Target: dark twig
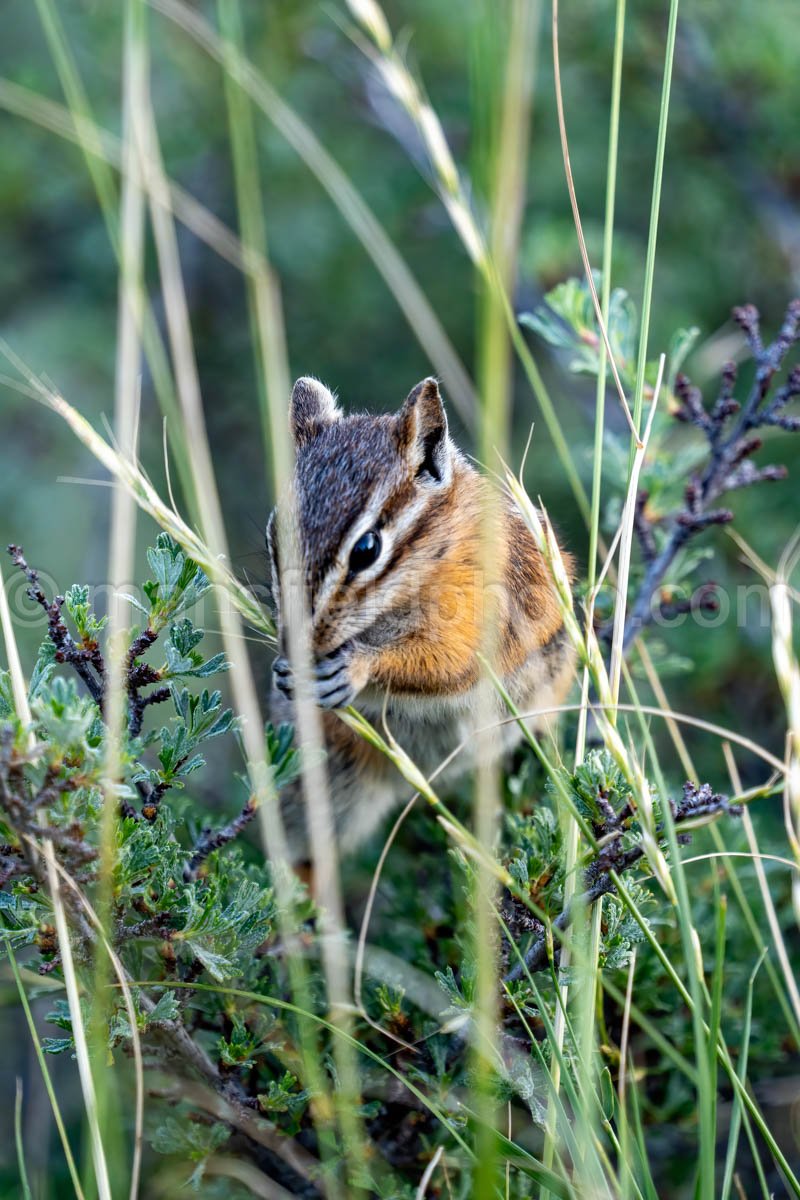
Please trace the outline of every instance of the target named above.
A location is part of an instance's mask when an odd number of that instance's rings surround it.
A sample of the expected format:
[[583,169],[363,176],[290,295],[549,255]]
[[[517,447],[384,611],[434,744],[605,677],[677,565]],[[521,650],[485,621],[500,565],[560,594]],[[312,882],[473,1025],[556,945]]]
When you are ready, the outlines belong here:
[[148,706],[164,702],[170,698],[170,688],[165,684],[142,698],[136,691],[133,695],[128,694],[130,698],[129,707],[129,733],[131,737],[138,737],[141,732],[145,710]]
[[[596,825],[595,832],[599,839],[608,839],[595,857],[584,870],[583,881],[585,890],[571,901],[550,923],[550,931],[563,934],[571,923],[576,913],[588,908],[604,895],[616,892],[619,877],[634,866],[644,857],[645,851],[641,842],[626,848],[622,847],[622,834],[626,832],[624,815],[612,812],[607,821]],[[731,804],[728,798],[712,790],[709,784],[697,785],[688,780],[683,786],[683,800],[678,804],[669,801],[673,820],[676,825],[722,814],[741,815],[741,806]],[[508,983],[521,978],[526,968],[532,974],[549,967],[552,939],[548,931],[543,930],[525,953],[524,966],[518,962],[505,978]],[[678,840],[683,844],[690,842],[690,835],[684,832],[679,834]],[[658,825],[657,834],[663,834],[663,825]],[[557,958],[560,952],[557,948],[553,954]]]
[[256,800],[254,796],[250,796],[239,814],[227,825],[216,832],[209,827],[203,829],[190,858],[184,869],[184,881],[188,883],[196,879],[200,868],[212,852],[232,841],[252,820],[257,810]]
[[139,661],[142,655],[157,641],[158,633],[148,626],[133,639],[127,655],[125,684],[128,696],[129,717],[128,732],[131,737],[138,737],[141,732],[145,710],[150,705],[161,703],[169,699],[171,690],[164,684],[143,697],[140,693],[142,688],[158,682],[162,679],[161,673],[150,665]]
[[[69,664],[75,669],[95,703],[103,710],[107,676],[106,664],[99,646],[95,641],[77,644],[67,628],[62,612],[66,598],[59,595],[50,603],[41,587],[38,571],[28,565],[21,546],[10,544],[8,551],[15,565],[25,574],[29,584],[27,595],[44,610],[48,623],[48,634],[56,650],[56,662]],[[159,671],[148,664],[139,661],[142,655],[157,641],[158,633],[148,626],[134,638],[127,652],[125,681],[129,713],[128,732],[131,737],[138,737],[141,732],[144,714],[148,706],[169,700],[170,691],[167,686],[158,687],[148,694],[141,696],[141,689],[160,681],[162,677]]]
[[27,593],[30,598],[41,606],[47,616],[49,636],[55,647],[57,662],[70,664],[81,678],[95,703],[102,708],[105,688],[106,672],[103,657],[96,643],[85,646],[77,646],[63,619],[62,610],[66,599],[62,596],[57,596],[49,603],[39,583],[39,573],[28,565],[20,546],[9,544],[8,550],[13,562],[25,575],[29,583]]
[[[756,374],[749,394],[743,406],[733,396],[738,370],[732,362],[724,367],[717,397],[711,409],[706,409],[701,392],[683,374],[677,377],[674,390],[680,405],[675,418],[699,429],[708,441],[709,453],[705,468],[689,480],[685,490],[683,507],[656,524],[646,515],[647,492],[638,495],[635,516],[635,528],[645,564],[645,576],[631,605],[625,627],[624,642],[626,646],[651,621],[657,608],[652,601],[677,555],[693,537],[710,526],[727,524],[734,518],[730,508],[713,507],[721,495],[763,482],[785,479],[787,469],[780,465],[755,466],[751,457],[762,447],[762,439],[753,432],[764,427],[778,427],[790,432],[800,431],[800,417],[785,414],[785,408],[800,395],[800,366],[794,366],[784,384],[771,396],[772,384],[788,352],[800,336],[800,299],[790,302],[777,338],[766,347],[762,342],[758,311],[751,305],[733,309],[733,317],[745,335],[756,364]],[[656,533],[663,531],[659,550]],[[603,636],[610,637],[610,628],[602,630]]]
[[[104,708],[107,673],[106,665],[99,646],[95,641],[77,644],[69,631],[63,618],[64,596],[57,596],[49,602],[40,584],[39,573],[27,563],[21,546],[10,544],[8,551],[15,565],[25,574],[29,584],[27,592],[30,598],[42,607],[48,622],[48,634],[56,650],[55,660],[73,667],[102,713]],[[157,640],[158,634],[149,625],[133,639],[126,656],[125,686],[128,698],[128,733],[131,738],[138,737],[141,733],[145,711],[150,706],[167,701],[171,694],[168,685],[163,685],[142,696],[142,689],[162,680],[161,672],[139,659]],[[166,786],[160,791],[140,781],[135,784],[150,818],[154,819]],[[136,818],[140,814],[124,799],[120,807],[122,816]]]

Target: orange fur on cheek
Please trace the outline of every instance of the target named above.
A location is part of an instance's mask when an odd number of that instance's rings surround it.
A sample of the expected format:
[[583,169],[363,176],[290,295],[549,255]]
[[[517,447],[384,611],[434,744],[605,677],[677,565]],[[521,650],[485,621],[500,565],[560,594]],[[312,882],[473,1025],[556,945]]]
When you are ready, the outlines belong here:
[[415,631],[377,653],[372,664],[371,677],[374,682],[395,694],[409,693],[425,695],[455,693],[471,688],[478,678],[477,651],[480,644],[482,625],[485,618],[485,598],[473,563],[453,561],[443,563],[434,580],[425,586],[417,599],[420,618]]

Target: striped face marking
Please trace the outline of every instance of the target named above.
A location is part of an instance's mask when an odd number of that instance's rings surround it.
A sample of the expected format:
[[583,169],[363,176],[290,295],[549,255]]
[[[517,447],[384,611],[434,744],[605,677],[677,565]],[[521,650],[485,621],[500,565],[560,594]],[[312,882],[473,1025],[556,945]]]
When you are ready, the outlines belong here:
[[[315,645],[322,653],[361,633],[382,616],[408,587],[409,571],[402,571],[404,583],[396,578],[398,565],[412,562],[415,540],[449,489],[456,449],[449,440],[445,413],[436,382],[428,379],[412,391],[400,411],[393,415],[342,415],[331,393],[315,380],[300,379],[293,390],[290,422],[296,446],[296,466],[292,492],[301,546],[305,588]],[[273,518],[268,533],[276,595],[278,590],[278,551]]]

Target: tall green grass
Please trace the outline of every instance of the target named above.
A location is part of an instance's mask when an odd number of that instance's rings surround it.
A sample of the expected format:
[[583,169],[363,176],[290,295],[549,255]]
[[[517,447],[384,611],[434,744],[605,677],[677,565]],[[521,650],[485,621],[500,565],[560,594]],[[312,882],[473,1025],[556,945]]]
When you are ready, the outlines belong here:
[[[475,1089],[463,1104],[472,1121],[465,1127],[391,1060],[361,1046],[354,1035],[352,962],[346,949],[341,867],[332,849],[325,769],[312,755],[306,786],[318,896],[326,914],[322,951],[326,998],[316,1005],[303,957],[290,955],[293,1001],[217,990],[300,1017],[303,1084],[312,1088],[322,1162],[345,1152],[348,1182],[327,1174],[327,1195],[360,1196],[359,1167],[369,1149],[360,1113],[361,1061],[403,1085],[449,1133],[473,1171],[470,1195],[482,1200],[524,1193],[518,1172],[536,1184],[540,1196],[654,1198],[657,1186],[643,1122],[632,1033],[635,1029],[689,1081],[697,1100],[697,1197],[731,1196],[741,1134],[773,1156],[790,1194],[800,1195],[793,1167],[749,1086],[748,1065],[754,979],[764,969],[791,1034],[800,1028],[800,1001],[783,932],[771,901],[752,822],[744,818],[770,928],[761,928],[732,856],[718,858],[714,877],[714,929],[707,970],[685,856],[666,808],[668,862],[649,823],[652,778],[663,795],[673,766],[657,749],[650,719],[668,724],[677,761],[687,759],[679,724],[661,689],[653,706],[642,701],[622,662],[620,636],[632,547],[632,505],[646,430],[645,385],[678,3],[668,8],[631,438],[631,479],[613,573],[620,582],[614,659],[609,672],[593,632],[591,602],[600,569],[606,350],[601,348],[590,493],[514,315],[513,297],[528,153],[531,83],[542,12],[533,0],[513,0],[499,34],[487,43],[502,60],[476,63],[473,82],[490,130],[474,172],[488,182],[485,214],[479,211],[437,114],[394,39],[387,16],[374,0],[351,0],[347,7],[355,39],[413,122],[426,149],[433,185],[455,231],[453,252],[469,254],[479,290],[474,383],[399,252],[328,150],[247,57],[238,0],[217,0],[218,27],[178,0],[126,0],[122,83],[123,137],[115,150],[95,122],[54,0],[36,1],[64,95],[66,110],[8,86],[0,87],[0,102],[81,145],[119,264],[119,308],[114,445],[100,437],[65,400],[10,354],[34,393],[64,418],[121,485],[114,491],[108,577],[116,585],[130,577],[138,505],[204,563],[221,592],[220,625],[232,671],[233,703],[242,717],[249,784],[259,801],[265,852],[280,857],[285,839],[260,732],[263,722],[242,625],[249,621],[268,639],[271,625],[232,575],[177,245],[175,219],[187,221],[241,269],[248,303],[263,444],[280,491],[292,465],[285,410],[290,378],[279,283],[271,264],[257,160],[259,120],[271,120],[319,180],[372,259],[475,436],[483,459],[493,470],[508,452],[510,410],[516,376],[525,380],[524,411],[543,415],[587,525],[587,610],[581,619],[550,524],[512,471],[505,481],[543,548],[581,664],[576,766],[585,754],[590,692],[598,696],[596,728],[639,800],[654,889],[680,936],[681,960],[671,962],[622,878],[617,891],[691,1019],[692,1054],[684,1054],[637,1003],[637,956],[631,959],[624,992],[598,965],[603,902],[554,937],[563,950],[553,1020],[542,1002],[549,1058],[530,1029],[530,1053],[546,1082],[546,1134],[539,1159],[507,1124],[512,1107],[519,1123],[522,1106],[498,1107],[492,1081],[505,1070],[512,1094],[515,1075],[503,1065],[497,1041],[499,891],[516,887],[495,856],[502,779],[492,770],[479,771],[471,826],[457,818],[403,750],[352,712],[343,718],[391,759],[475,868],[471,905],[478,965],[474,1021],[469,1027]],[[147,41],[165,18],[220,65],[220,101],[227,106],[239,229],[235,235],[166,177],[149,90]],[[98,1049],[114,963],[99,956],[93,993],[100,998],[92,1025],[84,1029],[79,975],[66,952],[64,966],[90,1150],[81,1181],[34,1027],[18,965],[11,959],[22,1008],[34,1039],[75,1194],[112,1197],[112,1178],[140,1196],[142,1068],[135,1136],[125,1159],[118,1146],[108,1098],[115,1082]],[[137,384],[146,357],[163,410],[187,519],[159,497],[136,463]],[[609,72],[609,131],[600,315],[609,320],[624,54],[625,2],[617,0]],[[754,945],[742,1044],[734,1049],[724,1038],[727,889],[746,917]],[[800,687],[786,582],[773,584],[775,661],[795,748],[800,734]],[[146,227],[153,233],[168,333],[163,343],[143,288],[143,246]],[[564,795],[569,897],[593,835]],[[624,1015],[616,1079],[603,1062],[602,1006],[606,996]],[[796,749],[772,766],[785,785],[794,853],[800,808]],[[524,714],[511,711],[552,780],[558,780],[558,749],[533,737]],[[3,633],[22,712],[26,693],[9,613],[3,608]],[[271,1194],[249,1168],[219,1156],[215,1167],[258,1194]],[[733,1107],[724,1159],[718,1160],[720,1087],[730,1089]],[[50,875],[61,946],[70,946],[58,872],[53,862]],[[109,728],[120,729],[123,702],[119,660],[114,658]],[[321,1029],[334,1037],[336,1084],[318,1062]],[[320,741],[317,713],[302,701],[298,718],[307,742]],[[705,724],[728,753],[735,793],[742,794],[729,746],[747,739]],[[439,1187],[446,1164],[437,1154],[425,1172],[418,1195]],[[111,737],[107,767],[109,797],[120,774],[118,741]],[[108,872],[113,832],[110,803],[104,831]],[[495,687],[489,629],[485,688]],[[295,647],[304,653],[303,613],[298,613]],[[565,164],[569,160],[568,123],[562,115]],[[576,233],[585,247],[572,180]],[[294,932],[287,889],[285,936]],[[487,702],[485,744],[493,737]],[[577,99],[558,94],[566,112]]]

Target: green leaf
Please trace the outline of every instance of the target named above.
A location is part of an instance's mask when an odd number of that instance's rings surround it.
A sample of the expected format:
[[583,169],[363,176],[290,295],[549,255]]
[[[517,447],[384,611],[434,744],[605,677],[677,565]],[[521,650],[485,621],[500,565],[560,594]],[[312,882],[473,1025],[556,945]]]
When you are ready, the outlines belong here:
[[185,557],[176,544],[169,539],[166,545],[160,536],[157,547],[148,549],[147,554],[148,561],[158,589],[157,593],[158,601],[163,605],[171,599],[175,592],[182,575],[185,563]]
[[41,1048],[46,1054],[57,1055],[74,1050],[74,1042],[72,1038],[61,1038],[43,1037],[41,1040]]
[[262,1112],[272,1115],[283,1115],[289,1118],[289,1123],[283,1122],[284,1132],[292,1135],[299,1130],[302,1117],[308,1107],[310,1092],[305,1089],[301,1089],[297,1077],[287,1070],[280,1078],[269,1082],[267,1092],[258,1093],[257,1099]]
[[686,359],[696,343],[700,333],[699,327],[694,326],[687,328],[680,328],[673,334],[668,347],[668,356],[667,385],[669,392],[673,391],[676,377],[682,368]]
[[173,624],[170,629],[170,639],[175,649],[179,655],[188,656],[199,642],[203,639],[204,631],[194,626],[189,618],[184,618],[181,622]]
[[30,680],[28,694],[29,701],[33,702],[49,685],[56,668],[56,648],[52,641],[48,638],[41,644]]
[[65,592],[65,607],[77,630],[80,640],[85,643],[96,642],[100,633],[107,623],[107,616],[100,619],[96,617],[91,607],[89,598],[90,592],[88,586],[75,584]]
[[15,715],[15,708],[13,694],[13,687],[10,674],[7,670],[0,670],[0,719],[6,720]]
[[180,1011],[174,992],[168,990],[162,994],[152,1011],[147,1014],[147,1023],[150,1024],[161,1021],[175,1021],[179,1016]]
[[67,680],[55,675],[48,686],[40,679],[36,697],[31,707],[41,734],[45,739],[61,749],[78,750],[86,741],[97,720],[97,707],[90,698],[79,692],[76,682],[72,679]]
[[220,1038],[217,1043],[221,1061],[227,1067],[251,1067],[255,1064],[254,1052],[259,1044],[259,1039],[252,1034],[241,1017],[237,1014],[233,1014],[232,1021],[232,1030],[229,1038]]
[[221,1123],[208,1124],[196,1121],[182,1120],[169,1114],[161,1122],[151,1139],[151,1143],[156,1152],[165,1155],[178,1155],[193,1162],[199,1162],[207,1158],[228,1141],[231,1132],[228,1126]]
[[308,761],[307,757],[302,760],[300,752],[294,745],[294,727],[290,724],[282,724],[276,728],[270,722],[265,728],[266,755],[273,774],[273,781],[277,790],[283,789],[301,775],[303,763]]

